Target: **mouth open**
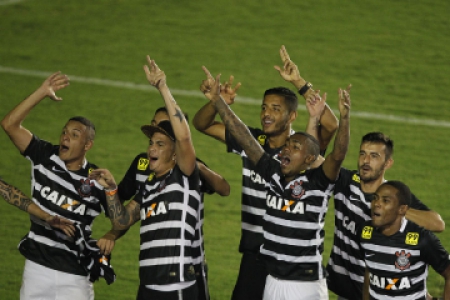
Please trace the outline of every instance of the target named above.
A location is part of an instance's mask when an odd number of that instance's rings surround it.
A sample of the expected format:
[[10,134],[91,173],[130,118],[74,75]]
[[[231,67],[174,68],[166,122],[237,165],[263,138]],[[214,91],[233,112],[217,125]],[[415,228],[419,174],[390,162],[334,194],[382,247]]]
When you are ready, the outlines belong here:
[[65,152],[69,150],[69,147],[65,145],[61,144],[60,147],[60,152]]
[[286,166],[290,164],[290,158],[286,156],[282,156],[280,159],[281,164],[282,166]]

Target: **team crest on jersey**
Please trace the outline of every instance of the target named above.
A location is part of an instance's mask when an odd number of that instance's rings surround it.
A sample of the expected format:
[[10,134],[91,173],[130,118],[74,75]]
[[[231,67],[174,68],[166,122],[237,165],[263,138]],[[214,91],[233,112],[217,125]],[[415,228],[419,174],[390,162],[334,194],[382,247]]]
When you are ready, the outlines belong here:
[[266,137],[267,139],[266,135],[259,135],[258,138],[257,138],[261,146],[262,144],[262,146],[265,145]]
[[419,240],[419,233],[413,232],[408,232],[406,236],[405,243],[409,245],[417,245]]
[[93,170],[93,168],[89,168],[88,170],[88,174],[92,174],[91,173]]
[[371,226],[365,226],[362,231],[361,236],[364,239],[371,239],[373,231],[373,227]]
[[360,176],[356,174],[355,174],[352,176],[352,180],[358,183],[360,183]]
[[81,197],[89,197],[91,194],[92,188],[94,185],[94,183],[89,180],[91,179],[80,179],[81,184],[79,188],[78,187],[78,191]]
[[299,199],[304,195],[305,191],[302,186],[303,181],[300,180],[299,182],[297,181],[294,182],[294,184],[290,185],[290,189],[292,190],[291,195],[293,198],[298,199]]
[[137,165],[138,170],[140,170],[145,171],[147,168],[149,164],[149,160],[145,158],[140,158],[138,162],[138,167]]
[[398,252],[395,253],[397,257],[395,264],[395,267],[400,270],[402,270],[402,271],[407,269],[410,267],[410,263],[409,259],[411,255],[410,253],[406,253],[405,249],[400,252],[396,251]]

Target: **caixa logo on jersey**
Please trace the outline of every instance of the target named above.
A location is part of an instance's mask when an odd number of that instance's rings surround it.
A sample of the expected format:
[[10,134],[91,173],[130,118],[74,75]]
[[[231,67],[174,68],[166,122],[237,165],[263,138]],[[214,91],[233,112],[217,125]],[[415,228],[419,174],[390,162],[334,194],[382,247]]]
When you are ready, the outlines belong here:
[[370,284],[375,287],[380,289],[389,290],[398,290],[407,289],[411,287],[411,283],[408,277],[396,278],[391,278],[378,276],[374,274],[370,273]]
[[293,200],[289,200],[277,197],[273,195],[267,195],[267,206],[273,209],[283,211],[294,214],[304,214],[304,203],[300,201],[297,202]]
[[86,206],[78,201],[70,198],[58,192],[53,190],[49,187],[48,186],[44,186],[40,191],[40,193],[41,197],[68,211],[69,211],[82,215],[84,215],[86,208]]
[[146,207],[140,210],[140,214],[141,220],[143,220],[156,216],[163,214],[167,214],[169,209],[169,205],[168,202],[164,201],[160,201],[160,202],[153,203],[148,207]]

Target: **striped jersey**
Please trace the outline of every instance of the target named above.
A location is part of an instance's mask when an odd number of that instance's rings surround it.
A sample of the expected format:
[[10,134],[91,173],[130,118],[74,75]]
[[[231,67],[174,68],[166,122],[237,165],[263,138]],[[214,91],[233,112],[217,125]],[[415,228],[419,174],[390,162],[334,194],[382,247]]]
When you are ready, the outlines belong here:
[[296,178],[289,182],[284,182],[279,161],[265,153],[257,164],[256,169],[266,181],[267,196],[265,201],[266,205],[266,212],[264,216],[263,233],[264,240],[260,250],[261,257],[266,264],[269,274],[275,277],[286,280],[314,281],[325,277],[322,261],[322,255],[324,244],[324,223],[329,201],[334,185],[324,174],[322,167],[301,172]]
[[191,176],[184,175],[176,164],[175,167],[166,174],[158,178],[151,175],[134,199],[140,206],[140,216],[141,220],[140,233],[140,253],[139,257],[141,285],[156,289],[160,286],[165,286],[171,290],[180,290],[180,284],[195,283],[193,248],[200,204],[199,181],[198,167]]
[[[241,223],[241,238],[239,248],[239,252],[247,252],[258,253],[263,240],[263,218],[266,208],[266,197],[265,180],[255,171],[255,167],[251,162],[242,148],[227,130],[226,137],[227,151],[240,155],[242,159],[242,170]],[[273,149],[269,147],[267,137],[262,130],[249,127],[248,128],[253,136],[260,144],[268,155],[277,157],[282,147]]]
[[429,264],[438,273],[443,273],[450,265],[450,260],[449,253],[445,250],[437,237],[431,232],[404,218],[400,230],[396,233],[390,236],[383,235],[378,229],[373,227],[370,221],[366,222],[359,227],[358,234],[359,242],[361,246],[361,251],[364,256],[369,274],[369,287],[370,299],[402,299],[406,300],[426,299],[427,290],[426,283]]
[[[125,201],[134,197],[147,180],[153,176],[153,172],[148,168],[149,162],[147,153],[139,153],[134,159],[122,180],[121,181],[118,186],[118,193],[121,201]],[[204,193],[211,194],[214,192],[211,187],[210,188],[200,174],[200,190],[201,200],[198,213],[199,217],[199,221],[196,226],[196,232],[195,234],[196,238],[193,244],[193,263],[197,273],[204,273],[204,266],[206,263],[204,245],[203,222],[204,224]],[[197,158],[198,161],[206,165],[203,161]]]
[[[32,179],[31,192],[33,202],[49,214],[60,216],[81,225],[86,232],[90,233],[94,218],[104,211],[106,206],[106,201],[103,187],[96,182],[88,179],[89,172],[98,167],[86,161],[79,171],[69,171],[62,160],[58,157],[59,146],[51,144],[34,136],[23,154],[32,163]],[[86,275],[86,271],[79,262],[79,251],[73,240],[60,231],[51,227],[38,218],[31,216],[31,225],[29,233],[23,238],[19,245],[20,252],[28,259],[51,269],[78,275]]]
[[[328,275],[327,280],[328,289],[340,296],[350,300],[355,299],[361,299],[364,279],[365,266],[364,259],[361,255],[356,230],[359,225],[367,221],[371,220],[370,206],[374,195],[373,193],[364,193],[361,189],[360,178],[357,170],[349,170],[342,168],[335,185],[334,194],[335,218],[334,241],[327,267],[327,271]],[[430,210],[426,206],[413,195],[412,196],[411,208],[423,210]]]

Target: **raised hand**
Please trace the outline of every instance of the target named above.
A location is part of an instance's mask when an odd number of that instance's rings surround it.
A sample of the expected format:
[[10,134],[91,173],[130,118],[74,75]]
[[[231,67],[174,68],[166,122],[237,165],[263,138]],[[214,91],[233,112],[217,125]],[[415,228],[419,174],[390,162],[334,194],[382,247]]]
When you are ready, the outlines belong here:
[[325,92],[321,98],[320,93],[320,91],[317,91],[316,93],[309,95],[307,99],[306,100],[306,106],[310,117],[313,117],[319,120],[325,108],[325,106],[327,95]]
[[234,104],[234,100],[237,94],[237,91],[241,85],[240,81],[234,88],[232,87],[234,78],[235,77],[231,75],[228,81],[226,81],[224,85],[221,85],[220,89],[220,93],[223,98],[228,105]]
[[341,116],[347,116],[350,110],[351,106],[350,94],[351,84],[346,88],[348,89],[345,90],[339,89],[338,93],[339,95],[339,109]]
[[285,80],[294,84],[294,86],[296,82],[298,82],[302,81],[299,70],[296,64],[291,60],[289,55],[285,47],[286,46],[282,46],[280,50],[280,56],[283,64],[283,68],[282,68],[278,66],[274,66],[274,67],[279,73],[281,77]]
[[53,216],[50,216],[45,219],[46,223],[50,225],[51,227],[59,229],[65,233],[67,235],[73,237],[75,234],[75,227],[73,223],[73,222],[55,215],[51,215]]
[[165,72],[161,70],[153,59],[152,61],[149,55],[146,56],[148,64],[143,66],[148,81],[151,85],[157,87],[155,88],[159,89],[163,87],[166,86],[166,77]]
[[55,101],[59,101],[63,100],[62,98],[57,96],[56,92],[64,88],[70,84],[68,76],[58,71],[58,72],[54,73],[47,78],[42,84],[39,89],[44,93],[44,96],[46,96],[50,98]]
[[[237,91],[241,85],[241,83],[236,84],[234,88],[232,87],[234,79],[234,76],[230,76],[229,80],[223,85],[220,85],[220,94],[226,103],[229,105],[233,104],[235,98],[237,94]],[[216,83],[214,78],[206,67],[202,65],[202,68],[205,73],[207,77],[202,83],[200,86],[200,90],[204,93],[206,97],[210,100],[210,93],[212,86]]]

